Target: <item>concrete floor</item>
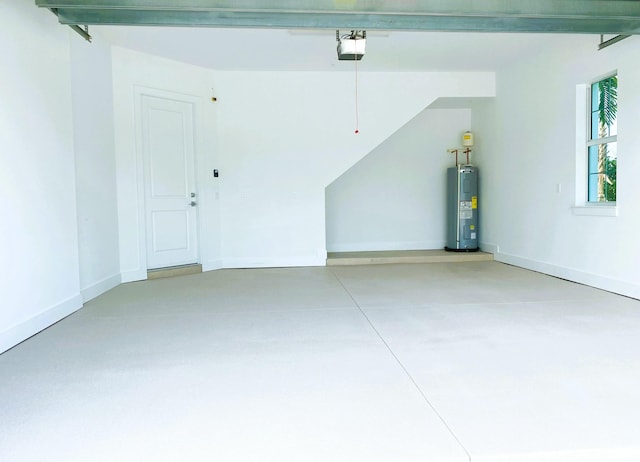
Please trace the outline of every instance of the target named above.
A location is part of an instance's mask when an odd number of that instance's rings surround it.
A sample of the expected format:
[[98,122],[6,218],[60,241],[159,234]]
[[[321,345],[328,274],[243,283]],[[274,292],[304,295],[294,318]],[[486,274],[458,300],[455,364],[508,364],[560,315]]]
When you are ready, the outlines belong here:
[[451,263],[241,270],[227,270],[123,285],[88,303],[82,310],[0,356],[0,461],[236,461],[339,461],[506,462],[533,461],[628,462],[640,460],[640,302],[495,262]]

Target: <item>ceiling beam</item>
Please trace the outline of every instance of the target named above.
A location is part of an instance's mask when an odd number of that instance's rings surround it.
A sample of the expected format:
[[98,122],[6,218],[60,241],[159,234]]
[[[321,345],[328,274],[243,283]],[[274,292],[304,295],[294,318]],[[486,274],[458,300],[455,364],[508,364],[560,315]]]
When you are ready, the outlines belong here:
[[114,0],[35,0],[38,6],[57,10],[62,24],[98,24],[171,26],[335,29],[340,28],[358,29],[508,32],[551,32],[640,35],[640,1],[630,0],[418,0],[411,1],[377,0]]

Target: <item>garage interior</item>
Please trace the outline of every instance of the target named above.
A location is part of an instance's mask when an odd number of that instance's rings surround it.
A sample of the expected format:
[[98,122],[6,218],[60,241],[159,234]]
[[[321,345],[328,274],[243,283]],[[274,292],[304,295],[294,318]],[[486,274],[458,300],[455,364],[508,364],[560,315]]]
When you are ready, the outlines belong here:
[[[140,1],[7,1],[0,5],[2,184],[2,284],[0,316],[0,457],[4,460],[90,460],[599,461],[640,460],[636,411],[640,406],[640,279],[637,202],[640,135],[633,124],[640,117],[639,4],[626,1],[420,2],[362,1]],[[468,129],[476,135],[471,160],[480,170],[480,261],[416,261],[421,251],[437,255],[445,245],[445,170],[454,163],[450,152]],[[609,74],[618,76],[617,201],[593,205],[585,198],[586,93],[591,83]],[[163,221],[149,212],[154,192],[177,185],[186,191],[188,256],[165,259],[159,248],[184,230],[168,220],[165,240],[148,231]],[[360,62],[338,61],[336,31],[367,30],[367,51]],[[187,174],[162,177],[180,169],[169,154],[177,135],[181,139]],[[153,280],[152,272],[197,267],[197,273]],[[400,255],[406,259],[374,261],[371,255]]]

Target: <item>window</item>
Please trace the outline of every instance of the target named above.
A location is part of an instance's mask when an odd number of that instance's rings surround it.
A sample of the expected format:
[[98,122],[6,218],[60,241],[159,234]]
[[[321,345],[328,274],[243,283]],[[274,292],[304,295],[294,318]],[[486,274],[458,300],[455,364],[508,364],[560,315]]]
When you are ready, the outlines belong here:
[[587,148],[588,203],[614,203],[616,199],[617,144],[617,75],[613,75],[590,84],[590,109]]

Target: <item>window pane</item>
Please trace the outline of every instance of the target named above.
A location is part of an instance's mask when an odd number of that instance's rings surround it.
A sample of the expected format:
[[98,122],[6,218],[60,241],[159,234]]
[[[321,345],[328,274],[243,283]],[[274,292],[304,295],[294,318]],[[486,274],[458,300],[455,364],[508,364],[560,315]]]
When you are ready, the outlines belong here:
[[609,148],[604,170],[604,200],[612,202],[616,201],[617,169],[617,143],[613,142],[608,145]]
[[591,85],[591,110],[590,133],[590,139],[594,140],[605,137],[617,135],[617,76],[613,76],[597,82]]
[[593,141],[594,140],[599,138],[599,113],[598,111],[594,111],[591,115],[591,128],[590,137]]
[[603,124],[607,126],[607,132],[609,136],[613,136],[612,127],[617,126],[616,120],[617,118],[617,77],[614,76],[610,78],[602,81],[600,87],[600,103],[599,107],[600,113],[600,118]]
[[[597,144],[589,147],[587,159],[588,166],[588,202],[611,202],[616,201],[617,153],[617,142],[613,142]],[[615,75],[591,84],[590,93],[591,100],[590,107],[590,118],[589,122],[590,140],[595,142],[608,137],[617,137],[617,76]]]
[[591,85],[591,112],[596,112],[598,111],[599,99],[598,82],[597,82]]
[[609,136],[616,136],[617,134],[617,109],[616,109],[614,118],[609,126]]
[[591,94],[590,129],[590,140],[598,139],[599,129],[599,113],[598,109],[599,103],[599,99],[598,82],[591,84]]
[[617,153],[617,142],[611,142],[598,145],[590,146],[588,152],[588,198],[589,202],[611,202],[616,200]]
[[588,202],[598,202],[598,174],[597,176],[598,168],[598,151],[599,145],[589,146],[588,155]]

